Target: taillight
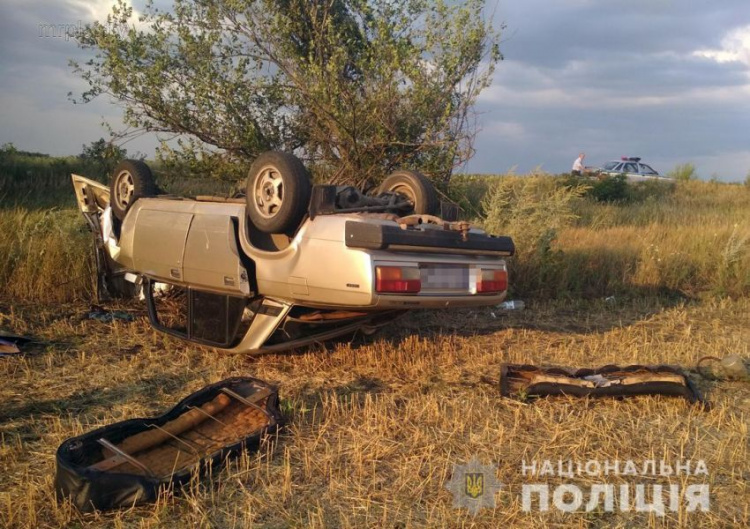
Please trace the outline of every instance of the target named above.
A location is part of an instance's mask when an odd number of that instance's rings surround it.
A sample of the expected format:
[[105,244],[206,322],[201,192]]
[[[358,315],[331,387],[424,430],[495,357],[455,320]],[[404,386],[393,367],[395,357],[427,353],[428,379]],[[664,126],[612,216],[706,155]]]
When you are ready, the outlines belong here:
[[382,293],[418,293],[421,289],[421,277],[419,268],[415,267],[381,266],[376,266],[376,280],[375,291]]
[[508,284],[508,280],[507,271],[504,269],[494,269],[490,270],[481,270],[477,280],[476,287],[477,293],[492,293],[501,292],[507,290]]

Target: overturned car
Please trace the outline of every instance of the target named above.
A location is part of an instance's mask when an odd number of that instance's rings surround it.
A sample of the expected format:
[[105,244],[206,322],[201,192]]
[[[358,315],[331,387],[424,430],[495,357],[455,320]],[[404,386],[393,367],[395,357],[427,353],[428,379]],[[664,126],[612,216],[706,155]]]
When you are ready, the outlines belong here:
[[72,174],[77,202],[95,238],[100,297],[141,295],[146,301],[151,324],[157,329],[194,342],[235,352],[256,353],[289,349],[360,330],[368,334],[409,309],[483,306],[500,303],[506,295],[508,280],[505,258],[515,253],[511,238],[491,236],[464,223],[439,218],[441,204],[431,182],[418,172],[401,170],[390,175],[377,190],[367,195],[349,186],[312,186],[310,176],[300,160],[290,154],[275,151],[261,154],[250,168],[245,197],[181,197],[161,194],[146,163],[126,159],[114,170],[110,186]]

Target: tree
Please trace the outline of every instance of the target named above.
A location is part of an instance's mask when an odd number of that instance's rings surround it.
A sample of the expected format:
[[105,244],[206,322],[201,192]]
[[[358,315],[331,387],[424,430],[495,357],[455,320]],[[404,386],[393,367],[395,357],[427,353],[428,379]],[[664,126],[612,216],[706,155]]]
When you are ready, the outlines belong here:
[[18,150],[13,143],[8,142],[4,144],[0,147],[0,161],[10,160],[18,154]]
[[112,171],[119,161],[127,157],[127,150],[107,141],[103,137],[98,140],[90,143],[88,146],[84,145],[81,153],[78,157],[89,164],[95,172],[102,176],[106,176]]
[[133,11],[123,0],[118,0],[107,20],[87,26],[79,37],[81,47],[96,50],[96,57],[84,64],[72,64],[90,87],[79,99],[84,102],[102,94],[110,94],[125,107],[125,123],[139,130],[187,135],[190,150],[197,144],[233,160],[246,161],[271,148],[296,152],[335,182],[374,183],[397,166],[420,168],[438,180],[447,182],[453,169],[473,156],[472,141],[477,128],[472,109],[478,95],[490,82],[494,67],[501,58],[498,47],[499,32],[482,17],[485,0],[431,0],[175,0],[169,12],[149,6],[137,24],[128,25]]

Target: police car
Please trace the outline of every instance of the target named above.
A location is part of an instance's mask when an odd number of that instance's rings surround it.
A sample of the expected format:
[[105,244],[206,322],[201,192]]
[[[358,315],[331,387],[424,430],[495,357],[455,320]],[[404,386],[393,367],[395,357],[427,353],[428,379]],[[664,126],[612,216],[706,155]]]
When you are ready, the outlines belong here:
[[599,175],[604,176],[614,176],[624,174],[628,181],[634,182],[655,180],[669,182],[674,180],[673,178],[662,176],[650,166],[641,162],[641,157],[620,157],[622,159],[608,162],[601,167],[599,171]]

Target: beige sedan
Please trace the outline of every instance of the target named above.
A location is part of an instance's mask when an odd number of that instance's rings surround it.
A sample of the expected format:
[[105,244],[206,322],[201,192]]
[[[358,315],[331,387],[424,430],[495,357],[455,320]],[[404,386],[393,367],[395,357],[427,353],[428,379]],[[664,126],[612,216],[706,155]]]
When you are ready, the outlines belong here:
[[[277,156],[266,158],[264,167],[250,169],[247,198],[196,197],[192,198],[159,195],[145,164],[129,161],[115,170],[111,187],[77,175],[72,176],[78,204],[96,239],[100,293],[104,296],[141,294],[147,303],[153,327],[187,340],[234,352],[255,353],[293,348],[359,330],[370,332],[408,309],[484,306],[500,303],[506,295],[508,282],[505,258],[513,254],[513,242],[509,237],[492,237],[463,223],[444,221],[433,215],[412,212],[426,196],[419,187],[427,181],[421,177],[412,191],[402,186],[413,177],[392,179],[403,187],[368,198],[352,190],[322,186],[303,196],[296,212],[285,220],[299,224],[291,231],[288,225],[267,226],[261,216],[274,221],[274,211],[283,215],[282,205],[300,187],[296,181],[282,178],[290,173]],[[403,203],[413,210],[402,216]]]

